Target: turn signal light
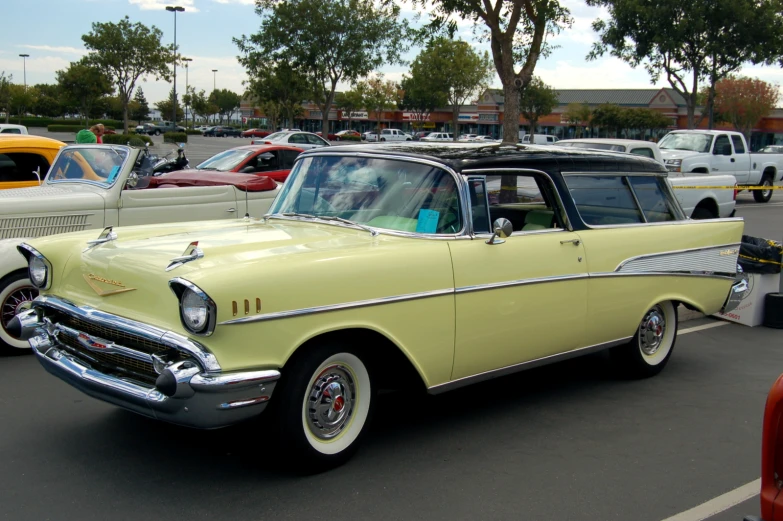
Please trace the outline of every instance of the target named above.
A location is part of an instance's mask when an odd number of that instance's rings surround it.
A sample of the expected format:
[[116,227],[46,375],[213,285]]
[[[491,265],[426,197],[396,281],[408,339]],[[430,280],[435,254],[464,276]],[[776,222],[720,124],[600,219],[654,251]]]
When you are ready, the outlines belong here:
[[737,196],[739,191],[738,186],[735,184],[733,199],[736,201]]

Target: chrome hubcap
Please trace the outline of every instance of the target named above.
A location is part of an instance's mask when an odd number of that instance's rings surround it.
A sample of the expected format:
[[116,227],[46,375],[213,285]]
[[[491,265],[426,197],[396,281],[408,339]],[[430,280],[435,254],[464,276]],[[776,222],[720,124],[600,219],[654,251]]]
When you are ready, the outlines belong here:
[[321,439],[327,440],[338,436],[348,423],[353,413],[356,395],[355,384],[351,372],[345,367],[341,365],[334,365],[324,369],[316,379],[310,391],[308,402],[308,426],[312,434]]
[[30,304],[37,296],[39,292],[33,287],[29,286],[16,289],[9,294],[1,304],[0,313],[0,323],[4,329],[15,315],[29,308]]
[[[764,197],[766,197],[771,194],[771,190],[767,189],[768,190],[762,190],[762,193]],[[771,186],[771,183],[768,179],[764,181],[763,185],[764,187],[768,187]]]
[[640,347],[643,353],[648,356],[653,355],[658,351],[662,343],[666,330],[666,324],[663,309],[657,305],[646,314],[639,327],[639,339]]

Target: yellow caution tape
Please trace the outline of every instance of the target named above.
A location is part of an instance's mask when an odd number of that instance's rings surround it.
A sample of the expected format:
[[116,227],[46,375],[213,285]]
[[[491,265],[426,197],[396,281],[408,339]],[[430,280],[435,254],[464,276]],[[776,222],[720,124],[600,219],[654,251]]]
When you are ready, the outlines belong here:
[[674,189],[725,189],[736,190],[772,190],[783,189],[783,186],[716,186],[673,186]]

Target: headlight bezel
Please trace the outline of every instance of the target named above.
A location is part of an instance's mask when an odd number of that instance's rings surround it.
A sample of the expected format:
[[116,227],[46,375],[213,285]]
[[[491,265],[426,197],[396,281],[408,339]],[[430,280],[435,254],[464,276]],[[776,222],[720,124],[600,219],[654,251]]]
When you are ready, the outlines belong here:
[[[51,288],[53,276],[52,275],[52,266],[50,261],[42,254],[39,251],[25,243],[23,243],[16,247],[18,251],[26,258],[28,265],[28,277],[33,286],[40,290],[47,290]],[[45,276],[42,284],[37,284],[31,273],[32,263],[33,258],[42,262],[45,269]]]
[[[217,307],[214,301],[204,291],[194,284],[185,279],[177,277],[169,281],[169,287],[178,299],[179,314],[180,320],[185,330],[192,334],[200,336],[209,336],[213,334],[216,325]],[[183,302],[185,296],[192,293],[203,301],[206,307],[206,320],[203,328],[194,329],[185,317]]]

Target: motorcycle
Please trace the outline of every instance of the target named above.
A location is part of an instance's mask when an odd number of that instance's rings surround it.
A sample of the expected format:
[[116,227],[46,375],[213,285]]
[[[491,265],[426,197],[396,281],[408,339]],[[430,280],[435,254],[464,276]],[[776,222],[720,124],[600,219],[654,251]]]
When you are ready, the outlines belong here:
[[152,167],[153,176],[157,176],[162,174],[180,170],[184,170],[189,168],[189,162],[185,154],[183,145],[180,145],[177,150],[177,155],[173,158],[170,157],[173,152],[157,160]]

